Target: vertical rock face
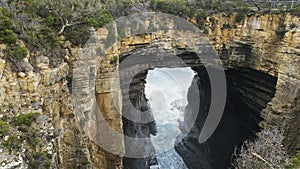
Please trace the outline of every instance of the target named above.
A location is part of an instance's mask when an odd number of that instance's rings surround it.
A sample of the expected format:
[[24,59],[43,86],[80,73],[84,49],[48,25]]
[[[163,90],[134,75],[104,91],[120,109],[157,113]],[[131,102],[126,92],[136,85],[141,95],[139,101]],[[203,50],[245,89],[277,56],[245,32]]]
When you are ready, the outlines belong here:
[[[129,169],[149,169],[151,161],[154,158],[155,152],[154,146],[152,144],[150,138],[150,134],[155,135],[156,133],[156,129],[155,122],[153,121],[146,123],[139,122],[145,115],[152,116],[152,114],[148,107],[147,100],[145,96],[145,86],[144,86],[147,73],[147,70],[141,72],[132,79],[126,79],[126,76],[122,76],[121,81],[124,82],[130,82],[128,83],[122,83],[122,91],[123,101],[123,110],[128,116],[123,117],[124,132],[125,138],[125,155],[130,156],[124,158],[124,168]],[[141,154],[135,152],[140,150],[145,157],[143,158],[130,158],[132,154]],[[138,138],[142,138],[146,141],[142,144],[139,143]],[[131,119],[132,115],[138,118]],[[130,138],[137,138],[135,140]],[[153,117],[149,117],[153,120]]]
[[[299,136],[300,129],[296,127],[300,125],[299,118],[299,96],[300,70],[299,66],[300,60],[300,31],[299,26],[295,27],[290,26],[290,25],[299,23],[299,17],[289,15],[277,14],[254,15],[245,17],[245,19],[239,23],[235,22],[234,16],[227,16],[220,14],[220,15],[211,16],[215,19],[214,23],[208,23],[209,27],[209,36],[213,45],[220,55],[225,61],[225,64],[230,67],[247,67],[269,74],[278,78],[275,95],[269,103],[266,108],[261,111],[261,115],[264,119],[261,124],[263,127],[278,126],[285,130],[288,138],[285,143],[291,151],[299,148]],[[286,32],[282,34],[278,33],[278,29],[284,29]],[[225,24],[229,24],[232,28],[222,28]]]
[[[9,127],[9,132],[4,134],[1,138],[0,148],[3,153],[0,156],[1,162],[1,167],[8,168],[15,168],[13,167],[25,168],[100,168],[105,165],[102,158],[105,157],[103,151],[93,144],[93,142],[86,137],[75,118],[74,112],[71,103],[71,97],[66,78],[69,72],[69,67],[65,62],[55,68],[50,69],[48,66],[48,60],[44,58],[39,58],[36,64],[40,66],[41,70],[27,74],[22,72],[17,75],[10,69],[15,66],[8,62],[1,67],[2,74],[0,82],[1,86],[0,103],[1,118]],[[13,121],[19,114],[26,115],[31,113],[40,113],[39,117],[35,119],[27,131],[25,131],[14,125]],[[6,146],[5,142],[12,138],[17,138],[21,143],[17,146]]]
[[[1,98],[0,102],[1,108],[1,117],[5,123],[9,126],[9,132],[1,136],[1,149],[3,153],[0,158],[3,163],[0,164],[5,168],[16,167],[31,167],[35,168],[48,167],[58,168],[60,166],[58,158],[57,143],[56,135],[58,134],[58,129],[54,128],[55,124],[56,116],[65,112],[59,107],[62,103],[60,99],[66,90],[66,82],[64,79],[68,72],[68,64],[62,64],[53,70],[46,68],[40,72],[20,73],[17,75],[10,69],[14,66],[9,61],[5,64],[0,64],[1,78],[0,82],[1,86]],[[31,113],[40,113],[39,117],[34,120],[28,130],[25,130],[17,126],[12,122],[18,117],[29,117]],[[17,146],[9,146],[8,141],[13,138],[17,138],[21,143]],[[14,144],[18,144],[15,139]],[[2,59],[1,63],[5,63]],[[36,161],[35,165],[32,161]],[[12,152],[10,155],[9,151]]]
[[[96,94],[99,111],[96,115],[96,119],[97,127],[96,136],[97,138],[96,143],[101,146],[101,144],[105,146],[104,150],[105,150],[104,154],[105,158],[106,168],[113,169],[122,168],[122,156],[111,153],[113,149],[114,150],[120,151],[121,154],[124,154],[124,146],[122,116],[122,108],[121,97],[120,82],[118,71],[118,67],[117,60],[114,62],[111,61],[111,56],[101,61],[101,65],[98,71],[96,83]],[[107,124],[109,128],[113,130],[118,133],[120,137],[116,136],[102,126],[103,124]],[[102,140],[97,140],[100,138]]]

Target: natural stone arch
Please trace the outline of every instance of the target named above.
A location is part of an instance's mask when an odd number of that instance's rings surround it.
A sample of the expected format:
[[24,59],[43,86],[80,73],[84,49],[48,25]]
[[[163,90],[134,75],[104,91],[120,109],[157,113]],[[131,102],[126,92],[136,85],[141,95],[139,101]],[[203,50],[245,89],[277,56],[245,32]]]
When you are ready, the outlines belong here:
[[[80,119],[84,119],[88,118],[89,122],[83,123],[84,127],[91,130],[85,131],[91,136],[96,138],[96,122],[92,119],[96,119],[95,114],[90,113],[96,109],[94,93],[98,93],[105,98],[112,98],[113,94],[121,97],[118,86],[111,88],[111,84],[118,84],[118,78],[111,78],[118,76],[118,72],[112,73],[108,70],[117,70],[119,64],[110,64],[110,61],[118,63],[118,55],[125,52],[130,49],[130,43],[124,46],[117,42],[127,37],[131,37],[131,42],[140,42],[139,38],[149,36],[149,39],[154,39],[161,36],[174,37],[178,42],[178,44],[184,44],[183,46],[190,48],[195,51],[202,51],[202,59],[200,64],[221,66],[220,60],[205,57],[215,53],[209,53],[214,51],[210,46],[208,39],[203,37],[199,37],[199,32],[185,31],[181,31],[174,23],[167,20],[162,16],[143,16],[143,21],[140,23],[147,23],[141,25],[137,19],[134,25],[125,26],[129,21],[125,19],[123,23],[124,28],[120,28],[116,22],[109,25],[105,28],[101,29],[93,33],[93,37],[82,51],[82,57],[78,59],[76,67],[74,70],[75,75],[73,81],[73,90],[75,99],[74,101],[78,106],[76,109]],[[294,118],[293,113],[300,109],[299,107],[289,111],[283,110],[278,105],[282,106],[291,104],[296,105],[295,99],[299,98],[299,70],[299,60],[295,57],[286,61],[279,60],[273,63],[275,71],[264,69],[263,63],[263,59],[259,60],[248,60],[245,55],[240,57],[229,57],[224,59],[223,62],[226,67],[248,67],[270,74],[274,76],[278,76],[277,89],[274,99],[269,103],[267,108],[260,113],[267,121],[262,124],[272,124],[272,118],[280,118],[273,116],[273,112],[280,111],[278,112],[286,111],[288,117]],[[116,130],[121,131],[121,123],[115,124],[121,116],[108,117],[104,120],[117,126]],[[99,80],[102,75],[111,79],[113,81],[103,81]],[[101,76],[98,66],[100,62],[104,68]],[[284,120],[281,124],[275,124],[279,126],[287,126],[288,120]],[[122,144],[113,145],[109,141],[110,146],[115,146],[121,150]],[[285,89],[290,86],[294,86],[286,93]],[[189,28],[190,25],[184,25],[183,28]],[[150,32],[144,31],[148,29],[152,30]],[[110,45],[112,48],[105,48]],[[121,48],[127,46],[128,48],[123,49]],[[104,102],[103,105],[110,105]],[[162,23],[162,27],[157,23]],[[296,83],[291,85],[291,81]],[[144,36],[134,36],[136,35],[142,35]],[[105,133],[101,133],[105,137]],[[104,70],[107,70],[106,75]],[[288,98],[288,100],[281,98]]]

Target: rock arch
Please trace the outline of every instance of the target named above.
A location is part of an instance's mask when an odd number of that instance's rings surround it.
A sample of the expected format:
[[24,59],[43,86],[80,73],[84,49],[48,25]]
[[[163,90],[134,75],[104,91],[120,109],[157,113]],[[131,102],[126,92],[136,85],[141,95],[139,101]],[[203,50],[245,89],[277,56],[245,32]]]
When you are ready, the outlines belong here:
[[[165,48],[181,48],[188,50],[195,51],[201,57],[201,61],[191,63],[208,66],[213,66],[222,69],[222,64],[227,68],[236,67],[247,67],[278,77],[275,96],[268,105],[261,113],[265,120],[262,124],[263,126],[276,125],[283,127],[292,133],[299,131],[292,128],[290,122],[297,123],[295,112],[299,112],[300,78],[299,57],[295,56],[281,60],[277,60],[271,64],[272,70],[268,70],[264,65],[264,59],[249,59],[250,56],[244,53],[237,54],[222,58],[222,63],[217,58],[214,50],[210,44],[208,39],[203,36],[199,36],[201,32],[195,29],[191,24],[187,24],[178,18],[163,14],[145,13],[147,14],[136,14],[132,16],[131,21],[127,18],[122,18],[108,25],[104,28],[92,32],[92,37],[87,44],[81,51],[81,57],[77,60],[73,78],[73,102],[76,107],[76,114],[83,128],[85,128],[89,136],[96,140],[100,137],[104,137],[109,138],[107,143],[99,141],[121,156],[124,152],[124,144],[120,137],[104,132],[99,133],[96,129],[107,123],[118,132],[122,134],[121,107],[121,98],[118,67],[119,59],[119,55],[151,44],[157,41],[169,40],[170,45]],[[96,100],[98,100],[100,111],[104,113],[103,118],[99,119],[96,114],[91,113],[97,110]],[[299,147],[298,143],[294,143],[298,139],[296,135],[290,143],[292,147]],[[118,98],[117,105],[113,104],[113,98]],[[113,143],[112,140],[119,140]],[[175,23],[183,23],[181,25]]]

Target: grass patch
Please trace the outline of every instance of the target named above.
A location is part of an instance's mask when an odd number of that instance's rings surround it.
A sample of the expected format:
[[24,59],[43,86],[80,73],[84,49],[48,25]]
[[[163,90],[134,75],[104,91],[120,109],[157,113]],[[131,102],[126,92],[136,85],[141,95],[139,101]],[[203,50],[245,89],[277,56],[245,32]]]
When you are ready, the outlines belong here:
[[25,154],[25,156],[28,161],[29,168],[42,169],[46,168],[50,168],[51,164],[51,156],[49,155],[45,152],[31,152],[27,151]]
[[0,135],[1,137],[8,133],[9,129],[8,125],[7,124],[7,123],[1,120],[0,121]]
[[26,138],[30,147],[35,148],[41,141],[40,137],[39,136],[39,131],[36,129],[35,129],[31,130],[31,131],[27,133]]
[[41,113],[32,113],[34,112],[27,114],[22,114],[15,117],[14,116],[13,122],[12,120],[13,125],[21,127],[26,126],[28,127],[31,126],[32,122],[35,121],[40,114]]
[[21,139],[20,139],[16,136],[9,136],[7,140],[3,142],[3,146],[9,149],[11,153],[12,149],[19,149],[21,146]]
[[13,60],[21,60],[27,56],[28,52],[26,48],[19,46],[15,46],[17,47],[9,47],[8,50],[8,56]]

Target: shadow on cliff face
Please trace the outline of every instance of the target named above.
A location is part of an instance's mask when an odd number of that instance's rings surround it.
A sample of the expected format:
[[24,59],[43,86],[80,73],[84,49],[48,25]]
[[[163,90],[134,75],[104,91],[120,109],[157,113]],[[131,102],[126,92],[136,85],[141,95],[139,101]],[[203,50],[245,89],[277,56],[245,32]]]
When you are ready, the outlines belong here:
[[[196,122],[192,129],[183,140],[181,144],[176,145],[176,150],[183,158],[188,168],[193,169],[205,168],[206,169],[221,169],[230,167],[230,165],[235,147],[239,147],[245,140],[255,138],[255,133],[260,130],[258,124],[262,119],[260,116],[260,111],[265,108],[267,104],[274,96],[277,78],[268,75],[255,70],[242,68],[230,69],[226,71],[227,85],[227,97],[225,109],[220,123],[213,135],[203,144],[198,144],[198,137],[205,121],[210,107],[211,93],[209,78],[204,67],[195,67],[194,70],[198,73],[199,77],[195,77],[196,80],[190,88],[189,93],[193,93],[195,88],[199,87],[200,97],[200,104],[199,111]],[[192,106],[194,98],[190,98],[194,95],[190,94],[187,109]],[[187,111],[186,112],[185,125],[189,124],[190,119]]]
[[[124,168],[127,169],[145,169],[150,168],[151,163],[155,160],[155,156],[152,155],[155,154],[155,149],[150,139],[150,135],[155,135],[157,131],[156,132],[156,128],[155,121],[150,122],[146,123],[140,123],[128,118],[125,115],[122,119],[123,123],[123,127],[125,138],[124,136],[125,148],[125,157],[123,158]],[[145,96],[144,90],[144,86],[147,73],[147,71],[143,71],[136,75],[130,83],[130,84],[121,85],[122,93],[123,97],[122,98],[122,109],[123,115],[126,113],[129,117],[133,117],[138,120],[143,117],[138,117],[142,114],[148,114],[151,119],[152,114],[148,107],[147,100]],[[134,153],[134,151],[139,151],[146,156],[151,156],[149,157],[133,158],[127,157],[127,153],[128,154]],[[145,141],[143,146],[139,147],[134,147],[138,145],[136,145],[135,140],[130,139],[127,137],[134,138],[143,138]],[[129,94],[125,98],[127,90],[128,90]],[[120,78],[126,78],[125,76]],[[124,89],[128,87],[130,89]]]

